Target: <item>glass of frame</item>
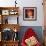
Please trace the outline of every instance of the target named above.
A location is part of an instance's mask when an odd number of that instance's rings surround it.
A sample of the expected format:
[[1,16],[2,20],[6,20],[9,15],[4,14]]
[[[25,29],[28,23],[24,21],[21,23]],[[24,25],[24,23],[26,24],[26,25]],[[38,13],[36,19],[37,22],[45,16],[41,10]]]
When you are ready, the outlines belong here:
[[23,10],[23,19],[28,21],[28,20],[32,21],[37,19],[37,8],[35,7],[24,7]]
[[9,15],[9,10],[2,10],[2,15]]

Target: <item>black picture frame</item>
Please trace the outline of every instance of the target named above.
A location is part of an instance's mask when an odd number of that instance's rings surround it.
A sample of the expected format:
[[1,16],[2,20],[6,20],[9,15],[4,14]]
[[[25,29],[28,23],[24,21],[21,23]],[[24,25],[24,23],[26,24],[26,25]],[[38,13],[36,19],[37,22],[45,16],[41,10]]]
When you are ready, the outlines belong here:
[[33,21],[37,20],[37,8],[35,7],[23,7],[23,20],[28,21]]

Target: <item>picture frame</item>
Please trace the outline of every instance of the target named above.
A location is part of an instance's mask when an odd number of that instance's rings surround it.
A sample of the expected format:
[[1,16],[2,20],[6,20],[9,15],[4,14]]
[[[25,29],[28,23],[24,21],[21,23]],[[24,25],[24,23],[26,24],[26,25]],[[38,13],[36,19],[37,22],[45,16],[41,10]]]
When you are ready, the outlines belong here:
[[38,20],[37,19],[37,8],[35,7],[24,7],[23,10],[23,20],[32,21]]
[[9,10],[2,10],[2,15],[9,15]]

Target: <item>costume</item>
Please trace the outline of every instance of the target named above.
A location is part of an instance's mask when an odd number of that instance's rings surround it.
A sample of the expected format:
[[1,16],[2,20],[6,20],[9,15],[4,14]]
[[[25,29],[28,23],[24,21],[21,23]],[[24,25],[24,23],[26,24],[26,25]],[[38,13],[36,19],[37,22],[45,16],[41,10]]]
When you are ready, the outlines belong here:
[[31,28],[27,29],[27,31],[25,33],[24,37],[22,39],[21,45],[24,46],[41,46],[41,45],[37,39],[36,37],[37,35],[36,34],[32,28]]

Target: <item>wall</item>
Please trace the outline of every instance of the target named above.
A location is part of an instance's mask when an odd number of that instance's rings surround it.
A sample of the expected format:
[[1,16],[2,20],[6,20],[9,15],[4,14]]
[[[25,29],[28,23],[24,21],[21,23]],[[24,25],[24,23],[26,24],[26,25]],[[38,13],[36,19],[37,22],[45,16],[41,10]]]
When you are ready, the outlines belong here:
[[[24,25],[29,26],[42,26],[43,24],[43,11],[42,0],[33,0],[35,1],[30,0],[26,0],[21,2],[23,3],[20,5],[24,6],[22,7],[21,8],[21,13],[20,18],[21,16],[20,20],[22,20],[20,22],[22,26],[26,26]],[[21,15],[23,15],[22,11],[23,12],[22,8],[23,10],[23,7],[32,7],[37,7],[37,21],[23,21],[23,16]]]
[[[44,23],[43,22],[44,19],[42,18],[44,17],[43,14],[43,9],[42,2],[44,1],[40,0],[32,0],[34,1],[30,0],[23,0],[25,1],[21,0],[20,1],[18,0],[17,1],[19,8],[20,6],[19,12],[19,16],[20,14],[19,19],[19,24],[22,26],[43,26]],[[37,7],[37,20],[35,21],[24,21],[23,18],[23,7]],[[15,5],[14,1],[16,0],[8,0],[10,1],[6,0],[0,0],[0,6],[2,7],[6,6],[5,7],[15,6]]]

